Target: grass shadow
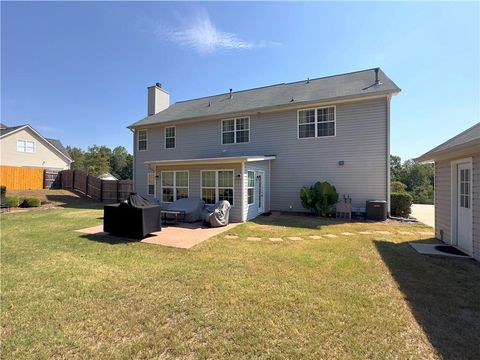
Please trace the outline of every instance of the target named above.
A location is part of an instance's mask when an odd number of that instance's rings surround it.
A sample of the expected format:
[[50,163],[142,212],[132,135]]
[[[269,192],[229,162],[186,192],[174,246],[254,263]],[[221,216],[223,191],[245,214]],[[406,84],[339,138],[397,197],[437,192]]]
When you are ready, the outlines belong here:
[[[114,236],[106,233],[102,233],[100,234],[84,234],[80,235],[80,238],[85,239],[96,242],[103,243],[111,245],[126,244],[136,243],[141,241],[141,239],[133,239]],[[153,235],[151,235],[146,236],[149,237]]]
[[[443,359],[480,359],[480,264],[473,260],[449,258],[445,257],[422,255],[418,253],[406,243],[395,243],[383,241],[374,241],[375,245],[384,262],[388,267],[409,305],[414,316],[423,329],[431,342]],[[431,239],[417,242],[433,243]]]

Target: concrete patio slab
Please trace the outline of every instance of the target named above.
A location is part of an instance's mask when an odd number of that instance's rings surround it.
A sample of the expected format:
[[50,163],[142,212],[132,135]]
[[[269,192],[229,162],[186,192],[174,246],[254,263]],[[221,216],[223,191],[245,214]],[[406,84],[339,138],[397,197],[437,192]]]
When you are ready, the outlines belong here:
[[289,240],[298,241],[303,240],[301,237],[288,237]]
[[[185,249],[189,249],[212,237],[231,229],[240,224],[237,223],[228,225],[224,227],[212,228],[206,227],[199,223],[187,224],[188,223],[177,226],[168,226],[162,227],[162,231],[153,233],[139,242]],[[77,230],[75,231],[87,235],[117,238],[103,231],[103,225],[99,225],[93,227]],[[135,241],[131,239],[124,239],[127,241]]]
[[418,253],[428,255],[435,255],[447,257],[450,257],[466,259],[471,259],[471,257],[469,256],[464,256],[446,253],[438,250],[437,251],[436,246],[442,245],[446,245],[441,243],[431,244],[430,244],[409,243],[410,246],[415,249]]
[[323,238],[321,237],[323,236],[316,235],[312,235],[310,236],[308,237],[315,240]]
[[269,240],[275,242],[280,242],[284,240],[281,238],[269,238]]
[[356,235],[354,233],[348,232],[342,232],[341,235],[350,236]]
[[246,240],[251,241],[261,241],[262,239],[263,238],[251,236],[246,238],[248,239]]

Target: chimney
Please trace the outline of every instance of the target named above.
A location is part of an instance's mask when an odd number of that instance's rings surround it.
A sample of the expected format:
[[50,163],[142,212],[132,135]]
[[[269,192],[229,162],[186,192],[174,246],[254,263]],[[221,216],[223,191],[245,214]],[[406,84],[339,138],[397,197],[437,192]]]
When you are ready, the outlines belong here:
[[375,81],[374,85],[381,85],[381,83],[380,83],[378,75],[379,75],[379,68],[375,68]]
[[169,93],[162,88],[160,83],[157,83],[153,86],[148,87],[148,116],[153,115],[168,108],[169,107],[170,97]]
[[232,89],[230,89],[229,94],[229,98],[232,99],[233,97]]

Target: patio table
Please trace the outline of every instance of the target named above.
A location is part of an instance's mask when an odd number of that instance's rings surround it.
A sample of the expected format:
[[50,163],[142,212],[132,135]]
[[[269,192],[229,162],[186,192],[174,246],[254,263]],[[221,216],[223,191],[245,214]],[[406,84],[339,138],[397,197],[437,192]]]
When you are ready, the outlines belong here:
[[182,221],[183,222],[185,222],[185,211],[176,211],[166,210],[162,210],[161,212],[162,220],[163,224],[167,224],[167,215],[172,215],[174,216],[174,220],[173,224],[178,224],[178,216],[181,215],[183,216]]

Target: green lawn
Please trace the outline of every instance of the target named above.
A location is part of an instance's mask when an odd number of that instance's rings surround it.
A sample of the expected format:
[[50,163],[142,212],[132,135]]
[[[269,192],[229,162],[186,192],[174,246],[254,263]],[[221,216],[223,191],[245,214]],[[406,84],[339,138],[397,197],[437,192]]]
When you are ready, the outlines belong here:
[[[68,208],[1,215],[1,294],[2,359],[55,358],[195,358],[325,359],[364,358],[381,359],[475,358],[479,356],[478,337],[480,330],[480,265],[472,260],[459,260],[421,256],[407,245],[408,241],[429,239],[417,232],[432,230],[423,226],[391,224],[342,223],[297,216],[263,217],[232,229],[229,233],[238,235],[239,239],[225,239],[223,234],[188,251],[141,243],[105,242],[101,239],[76,233],[75,229],[101,224],[102,211],[94,208]],[[306,240],[308,235],[346,232],[371,231],[372,234]],[[267,237],[304,236],[302,241],[270,242]],[[262,241],[247,241],[246,236],[260,236]],[[400,235],[397,231],[411,231],[412,235]],[[392,234],[380,234],[373,231],[388,231]]]

